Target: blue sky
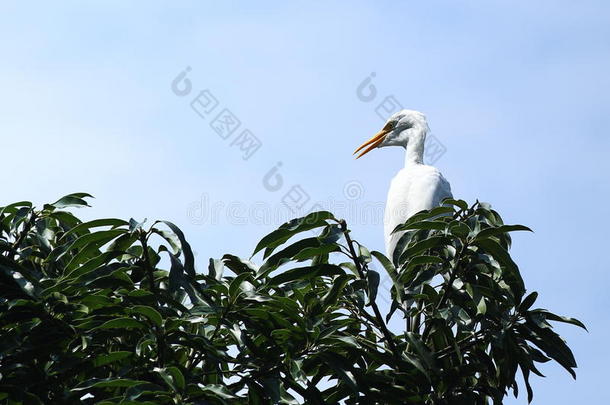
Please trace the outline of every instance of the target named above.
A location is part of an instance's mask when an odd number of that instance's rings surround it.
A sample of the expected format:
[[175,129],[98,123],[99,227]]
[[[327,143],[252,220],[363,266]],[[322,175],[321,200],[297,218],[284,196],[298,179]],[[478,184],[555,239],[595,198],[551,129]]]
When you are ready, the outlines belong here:
[[[548,378],[534,380],[535,404],[602,403],[610,334],[608,315],[610,274],[603,256],[608,242],[609,161],[610,49],[610,6],[604,1],[473,2],[324,1],[290,2],[152,2],[69,2],[29,5],[17,1],[0,3],[0,132],[4,175],[0,204],[26,199],[41,203],[76,190],[95,194],[94,208],[79,212],[84,217],[163,218],[182,226],[197,252],[199,266],[227,252],[248,256],[259,238],[293,214],[282,202],[300,195],[304,211],[318,203],[348,218],[356,238],[373,249],[383,250],[380,204],[384,201],[389,181],[403,163],[403,152],[397,148],[383,149],[354,162],[351,152],[383,125],[375,110],[387,99],[426,113],[432,132],[445,153],[435,162],[451,183],[456,198],[488,201],[503,214],[506,222],[528,224],[536,233],[515,236],[513,252],[530,290],[540,291],[540,305],[582,319],[590,328],[589,334],[572,327],[558,327],[575,352],[579,365],[577,382],[556,365],[541,367]],[[215,116],[226,107],[242,124],[225,140],[210,127]],[[205,89],[218,103],[213,111],[201,118],[190,105]],[[246,128],[262,143],[246,161],[238,139]],[[192,89],[185,97],[172,92],[172,80],[186,68]],[[363,102],[356,89],[372,72],[375,98]],[[523,397],[505,403],[525,404]]]

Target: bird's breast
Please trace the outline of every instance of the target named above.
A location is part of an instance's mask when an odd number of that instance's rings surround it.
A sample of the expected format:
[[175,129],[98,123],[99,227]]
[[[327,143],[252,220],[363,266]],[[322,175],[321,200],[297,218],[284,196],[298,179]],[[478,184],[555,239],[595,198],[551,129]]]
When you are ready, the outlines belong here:
[[397,226],[403,224],[410,217],[419,211],[431,209],[439,205],[443,198],[452,197],[449,185],[438,170],[433,167],[424,165],[416,165],[404,168],[392,179],[388,193],[384,217],[384,232],[387,252],[391,254],[401,234],[392,232]]

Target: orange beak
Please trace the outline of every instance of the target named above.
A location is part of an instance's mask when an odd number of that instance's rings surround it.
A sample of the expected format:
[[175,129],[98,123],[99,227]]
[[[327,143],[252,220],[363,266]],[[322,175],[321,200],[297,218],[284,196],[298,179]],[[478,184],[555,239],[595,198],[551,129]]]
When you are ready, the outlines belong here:
[[360,146],[354,153],[355,154],[359,152],[364,149],[356,158],[357,159],[361,157],[375,148],[382,143],[386,136],[392,129],[392,125],[388,122],[381,131],[376,134],[370,139]]

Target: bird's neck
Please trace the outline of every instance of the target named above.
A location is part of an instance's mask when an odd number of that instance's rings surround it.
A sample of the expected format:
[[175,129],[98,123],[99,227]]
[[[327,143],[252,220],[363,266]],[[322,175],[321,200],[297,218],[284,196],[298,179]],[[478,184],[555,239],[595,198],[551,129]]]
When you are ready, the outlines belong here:
[[426,130],[418,130],[418,132],[410,137],[406,149],[405,166],[419,165],[423,164],[424,147],[426,136]]

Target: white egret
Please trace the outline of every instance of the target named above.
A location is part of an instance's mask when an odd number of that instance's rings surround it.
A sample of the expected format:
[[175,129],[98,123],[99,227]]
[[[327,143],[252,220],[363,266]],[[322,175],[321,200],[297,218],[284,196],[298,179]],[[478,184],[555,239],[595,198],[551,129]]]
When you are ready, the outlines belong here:
[[430,209],[440,205],[445,198],[452,198],[450,185],[437,168],[423,164],[424,146],[429,128],[424,114],[420,112],[411,110],[401,110],[390,117],[384,127],[374,136],[357,149],[354,154],[360,152],[357,159],[375,148],[390,146],[403,146],[406,150],[405,167],[398,172],[391,182],[386,203],[384,218],[384,231],[386,252],[390,260],[402,233],[391,233],[395,228],[417,212]]

